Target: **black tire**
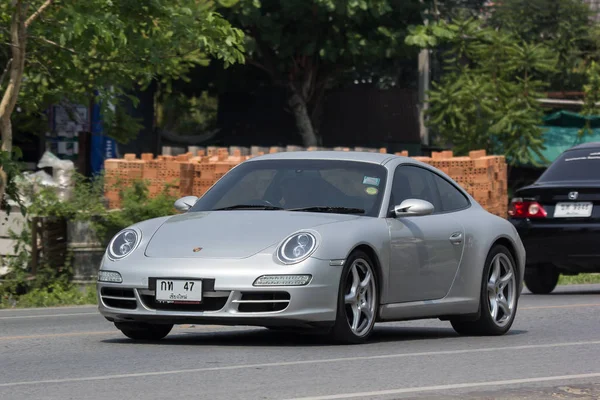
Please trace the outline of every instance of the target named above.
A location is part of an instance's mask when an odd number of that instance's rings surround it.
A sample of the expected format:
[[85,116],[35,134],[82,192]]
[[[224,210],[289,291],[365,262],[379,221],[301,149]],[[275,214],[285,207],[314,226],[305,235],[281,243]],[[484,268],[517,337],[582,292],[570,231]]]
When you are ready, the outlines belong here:
[[[459,317],[450,319],[452,326],[456,332],[462,335],[475,336],[494,336],[503,335],[509,331],[514,321],[518,307],[519,291],[519,275],[518,268],[513,257],[510,252],[505,246],[499,245],[495,245],[490,251],[486,259],[486,263],[483,272],[480,293],[480,310],[479,315],[476,320],[471,320]],[[505,323],[499,325],[494,319],[491,314],[490,300],[488,294],[488,282],[491,273],[492,261],[500,254],[504,256],[512,263],[513,273],[515,278],[514,285],[514,304],[512,313]]]
[[537,266],[527,267],[525,271],[524,283],[530,292],[534,294],[550,294],[555,288],[557,286],[560,274],[555,266],[551,265],[543,265],[541,266]]
[[115,326],[127,337],[134,340],[140,340],[151,341],[160,340],[167,336],[173,328],[173,324],[155,324],[145,323],[123,322],[114,322]]
[[[338,292],[338,300],[336,318],[334,325],[329,332],[329,337],[334,343],[355,344],[365,343],[371,335],[377,318],[379,303],[379,289],[378,274],[373,260],[363,251],[357,250],[352,253],[348,258],[342,270]],[[351,268],[357,260],[366,264],[370,269],[373,282],[373,292],[369,297],[373,302],[373,310],[371,320],[360,335],[357,335],[352,329],[346,313],[345,297],[348,280],[351,279]],[[359,314],[359,322],[363,314]]]

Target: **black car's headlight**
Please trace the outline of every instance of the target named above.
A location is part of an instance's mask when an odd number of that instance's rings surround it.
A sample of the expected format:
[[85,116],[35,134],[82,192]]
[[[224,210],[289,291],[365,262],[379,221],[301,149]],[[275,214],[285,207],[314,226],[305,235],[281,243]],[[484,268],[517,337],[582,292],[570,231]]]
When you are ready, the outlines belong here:
[[300,262],[309,257],[315,250],[317,246],[317,239],[313,234],[305,232],[300,232],[289,237],[278,247],[277,256],[280,261],[285,264],[292,264]]
[[141,233],[133,229],[125,229],[117,234],[111,241],[108,248],[108,252],[109,258],[116,261],[124,258],[133,252],[141,240]]

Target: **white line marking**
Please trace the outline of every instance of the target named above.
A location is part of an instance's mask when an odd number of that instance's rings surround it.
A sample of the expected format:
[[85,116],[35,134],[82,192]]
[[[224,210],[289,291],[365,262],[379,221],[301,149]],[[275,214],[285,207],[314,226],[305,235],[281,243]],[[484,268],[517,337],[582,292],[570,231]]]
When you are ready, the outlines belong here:
[[483,353],[512,350],[526,350],[544,348],[553,348],[592,345],[600,345],[600,341],[587,341],[585,342],[573,342],[533,345],[527,345],[507,347],[490,347],[474,349],[453,350],[432,352],[423,352],[392,354],[371,356],[352,357],[328,359],[302,360],[285,362],[255,364],[235,365],[216,367],[211,367],[165,371],[146,372],[98,376],[44,380],[0,383],[0,387],[24,386],[28,385],[90,381],[158,376],[173,375],[177,374],[206,372],[262,368],[318,364],[385,359],[394,359],[398,358],[431,356],[465,354],[472,353]]
[[466,383],[441,385],[394,389],[369,392],[353,393],[318,396],[289,399],[292,400],[327,400],[344,399],[360,397],[367,397],[404,394],[422,392],[433,391],[452,390],[470,388],[493,386],[504,386],[521,384],[545,382],[595,378],[600,377],[600,373],[591,373],[587,374],[581,374],[543,377],[493,381]]
[[102,315],[98,312],[86,312],[82,313],[68,313],[58,314],[36,315],[30,315],[14,316],[10,316],[0,317],[0,320],[9,319],[22,319],[41,318],[60,317],[73,316],[96,315],[100,316]]

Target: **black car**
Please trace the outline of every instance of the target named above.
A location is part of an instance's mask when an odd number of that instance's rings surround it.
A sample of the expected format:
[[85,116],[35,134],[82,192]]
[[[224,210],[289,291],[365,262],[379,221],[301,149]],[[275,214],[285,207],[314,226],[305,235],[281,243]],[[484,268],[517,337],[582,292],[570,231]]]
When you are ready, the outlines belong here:
[[533,184],[517,190],[509,208],[509,220],[513,223],[520,235],[526,250],[525,284],[532,293],[541,294],[550,293],[556,287],[560,274],[571,275],[586,273],[600,272],[600,141],[578,145],[562,153]]

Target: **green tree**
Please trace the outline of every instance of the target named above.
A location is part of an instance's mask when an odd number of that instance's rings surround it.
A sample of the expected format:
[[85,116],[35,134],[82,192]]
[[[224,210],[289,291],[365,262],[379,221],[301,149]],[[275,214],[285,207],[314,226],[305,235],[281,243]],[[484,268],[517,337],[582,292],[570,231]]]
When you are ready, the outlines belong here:
[[459,154],[475,149],[483,149],[496,154],[505,154],[510,163],[536,163],[536,158],[544,160],[541,152],[544,148],[540,124],[543,113],[537,100],[541,95],[540,91],[547,85],[539,78],[552,71],[557,62],[553,52],[542,44],[532,44],[522,41],[510,33],[484,25],[482,21],[471,18],[450,23],[443,21],[426,26],[412,28],[412,35],[407,38],[407,43],[422,47],[449,46],[449,50],[444,55],[445,73],[440,81],[434,83],[429,100],[428,123],[440,136],[443,140],[452,144]]
[[422,23],[422,13],[429,5],[429,1],[409,0],[402,1],[382,0],[220,0],[220,5],[227,8],[222,11],[229,21],[243,29],[247,38],[247,63],[264,70],[273,84],[286,88],[289,95],[287,104],[294,115],[298,131],[306,147],[319,144],[319,133],[318,112],[327,89],[338,82],[363,77],[365,81],[376,82],[385,77],[373,75],[381,69],[381,65],[396,58],[416,57],[417,50],[404,45],[403,40],[407,32],[408,25]]
[[588,4],[581,0],[504,0],[494,5],[490,20],[490,25],[511,32],[518,38],[529,43],[542,43],[549,47],[557,56],[558,60],[556,70],[547,76],[551,90],[580,90],[585,80],[585,71],[588,58],[594,55],[597,45],[594,41],[593,28],[596,23],[591,20],[591,10]]
[[[216,11],[210,0],[90,0],[82,1],[60,0],[11,0],[0,3],[0,25],[8,28],[0,28],[0,61],[6,66],[0,76],[0,117],[1,151],[9,154],[1,159],[8,160],[12,152],[12,129],[11,118],[17,104],[24,113],[34,113],[44,109],[47,105],[65,100],[86,103],[94,98],[101,103],[108,134],[123,141],[136,132],[122,129],[128,124],[117,124],[126,117],[118,106],[125,94],[136,85],[142,88],[157,78],[167,83],[170,79],[185,77],[192,67],[203,64],[210,58],[222,59],[226,65],[243,61],[243,32],[233,27]],[[3,197],[6,177],[0,172],[0,198]]]
[[[587,117],[595,117],[600,115],[600,66],[596,61],[591,61],[586,70],[587,82],[583,87],[584,95],[584,99],[581,114]],[[590,119],[587,119],[584,127],[580,129],[579,134],[582,135],[592,132],[591,123]]]

